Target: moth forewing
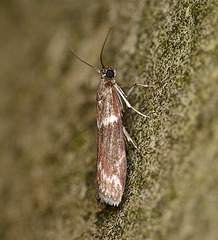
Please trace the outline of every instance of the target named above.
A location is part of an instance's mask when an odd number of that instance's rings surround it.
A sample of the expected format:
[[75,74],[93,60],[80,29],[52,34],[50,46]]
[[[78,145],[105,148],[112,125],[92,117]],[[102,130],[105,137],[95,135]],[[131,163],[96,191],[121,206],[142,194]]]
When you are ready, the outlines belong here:
[[96,187],[97,199],[108,204],[118,206],[121,201],[123,193],[125,187],[126,177],[126,170],[127,166],[126,159],[125,143],[124,139],[122,122],[121,117],[121,108],[119,96],[114,88],[114,83],[110,79],[106,78],[102,79],[99,85],[97,93],[97,116],[98,138],[98,154],[96,168]]

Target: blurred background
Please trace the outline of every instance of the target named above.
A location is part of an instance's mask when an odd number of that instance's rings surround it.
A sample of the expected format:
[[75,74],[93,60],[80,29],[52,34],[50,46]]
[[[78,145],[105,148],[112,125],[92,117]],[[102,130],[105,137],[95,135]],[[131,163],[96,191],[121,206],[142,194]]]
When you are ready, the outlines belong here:
[[[100,76],[94,71],[76,59],[69,50],[71,46],[81,57],[92,64],[100,66],[99,57],[102,44],[109,28],[114,25],[120,29],[114,33],[118,35],[119,41],[112,41],[113,33],[105,51],[105,60],[110,64],[115,64],[115,58],[114,53],[123,42],[122,32],[129,31],[127,25],[123,28],[121,23],[130,21],[131,9],[139,8],[138,3],[128,3],[129,7],[115,1],[81,0],[48,1],[2,0],[0,4],[0,106],[1,113],[0,124],[0,190],[0,239],[63,239],[65,233],[61,230],[70,224],[69,231],[74,233],[69,235],[73,237],[81,234],[85,220],[90,218],[91,213],[86,210],[90,208],[89,201],[83,202],[87,197],[92,199],[96,209],[94,181],[96,154],[96,116],[95,105],[96,91]],[[132,50],[124,46],[123,52]],[[108,54],[107,49],[114,49]],[[61,209],[64,202],[65,208]]]

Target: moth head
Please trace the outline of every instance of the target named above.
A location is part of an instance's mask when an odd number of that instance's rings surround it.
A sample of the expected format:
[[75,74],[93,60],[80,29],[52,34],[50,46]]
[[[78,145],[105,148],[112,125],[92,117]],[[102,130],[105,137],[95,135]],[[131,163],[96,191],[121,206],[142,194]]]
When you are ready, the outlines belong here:
[[113,79],[116,75],[116,70],[111,67],[105,66],[104,67],[101,71],[101,74],[102,78],[109,79]]

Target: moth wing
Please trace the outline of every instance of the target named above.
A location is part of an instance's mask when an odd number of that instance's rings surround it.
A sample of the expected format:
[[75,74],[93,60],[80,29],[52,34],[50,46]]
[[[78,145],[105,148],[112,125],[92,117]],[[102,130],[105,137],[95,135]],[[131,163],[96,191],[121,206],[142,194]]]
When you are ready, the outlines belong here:
[[103,98],[97,102],[97,114],[98,136],[98,156],[96,170],[96,186],[97,198],[101,201],[111,205],[118,205],[121,201],[125,185],[126,179],[126,167],[127,169],[126,156],[125,143],[124,139],[120,108],[119,101],[117,94],[112,88],[110,88],[104,98]]

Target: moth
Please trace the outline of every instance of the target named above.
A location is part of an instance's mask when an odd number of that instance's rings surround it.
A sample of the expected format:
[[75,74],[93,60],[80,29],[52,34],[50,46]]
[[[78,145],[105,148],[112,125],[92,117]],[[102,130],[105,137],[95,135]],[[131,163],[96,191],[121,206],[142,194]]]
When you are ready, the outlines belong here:
[[115,80],[116,72],[114,68],[104,65],[103,60],[103,51],[109,34],[111,29],[110,29],[107,34],[101,49],[100,60],[102,68],[99,69],[83,60],[71,49],[72,53],[81,61],[96,70],[100,74],[101,78],[99,85],[98,85],[96,98],[97,102],[97,154],[96,175],[96,179],[95,183],[96,187],[96,194],[97,200],[101,203],[105,203],[109,205],[116,206],[120,204],[124,190],[126,181],[127,161],[124,135],[133,145],[137,150],[138,148],[123,125],[122,122],[123,102],[130,108],[142,116],[146,118],[148,117],[137,110],[130,104],[127,98],[135,88],[136,86],[147,87],[151,87],[151,85],[147,85],[136,83],[131,87],[127,94],[119,87]]

